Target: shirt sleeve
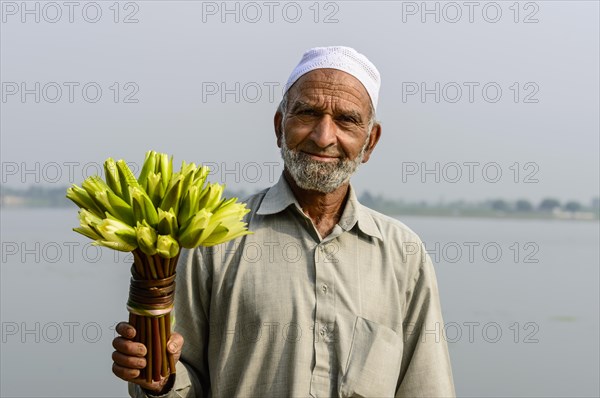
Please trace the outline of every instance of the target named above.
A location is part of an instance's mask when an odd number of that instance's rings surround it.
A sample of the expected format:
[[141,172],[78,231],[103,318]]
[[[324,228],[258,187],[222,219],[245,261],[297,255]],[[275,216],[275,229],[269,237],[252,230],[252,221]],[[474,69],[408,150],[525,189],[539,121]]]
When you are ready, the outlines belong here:
[[400,373],[395,395],[396,398],[403,397],[455,397],[455,392],[451,367],[447,344],[443,333],[444,327],[436,278],[434,269],[430,256],[423,250],[420,263],[412,284],[413,288],[407,292],[407,306],[403,324],[404,334],[404,347]]
[[176,286],[174,315],[175,323],[173,330],[181,334],[184,339],[181,358],[176,366],[175,381],[172,389],[164,395],[154,395],[146,394],[141,387],[130,382],[128,388],[131,397],[136,398],[148,397],[175,398],[210,397],[210,380],[208,366],[208,349],[209,323],[208,318],[211,293],[211,282],[212,278],[207,269],[206,258],[199,249],[183,251],[177,266]]

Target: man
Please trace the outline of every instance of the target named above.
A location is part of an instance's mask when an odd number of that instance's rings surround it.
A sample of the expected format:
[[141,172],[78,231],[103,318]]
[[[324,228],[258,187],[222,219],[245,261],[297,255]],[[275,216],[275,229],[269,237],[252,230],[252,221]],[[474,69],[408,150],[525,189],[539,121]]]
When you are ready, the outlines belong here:
[[284,160],[284,173],[276,185],[245,200],[251,210],[246,219],[253,234],[219,246],[191,251],[178,268],[175,315],[176,323],[170,349],[180,361],[175,376],[150,384],[136,378],[145,365],[143,345],[130,341],[136,331],[124,322],[116,328],[122,337],[114,339],[113,373],[129,382],[131,396],[204,397],[262,396],[279,397],[311,396],[414,397],[454,396],[454,389],[447,346],[441,333],[443,326],[434,269],[417,236],[403,224],[360,205],[348,180],[360,164],[368,161],[379,140],[382,126],[374,120],[380,82],[378,71],[367,58],[348,47],[327,47],[308,50],[288,80],[284,97],[274,117],[275,134]]

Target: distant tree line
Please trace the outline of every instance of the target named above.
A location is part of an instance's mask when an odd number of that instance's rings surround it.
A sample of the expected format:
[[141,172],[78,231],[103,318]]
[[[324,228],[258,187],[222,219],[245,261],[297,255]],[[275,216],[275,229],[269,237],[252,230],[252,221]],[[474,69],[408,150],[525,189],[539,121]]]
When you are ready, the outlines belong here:
[[33,206],[64,207],[74,204],[66,198],[66,186],[56,187],[46,187],[33,185],[25,189],[16,189],[4,186],[0,191],[3,205],[6,197],[13,197],[21,199],[24,205]]
[[526,199],[511,201],[503,199],[496,199],[477,202],[468,202],[464,200],[458,200],[434,204],[423,201],[409,202],[402,200],[390,200],[380,195],[375,196],[366,190],[359,198],[360,202],[367,206],[387,214],[405,214],[409,213],[416,214],[464,214],[481,215],[493,213],[509,213],[517,215],[522,214],[549,214],[558,210],[572,213],[584,211],[596,213],[600,212],[600,201],[597,197],[592,200],[591,204],[586,206],[580,202],[572,200],[562,203],[556,198],[544,198],[538,204]]
[[549,212],[555,211],[557,209],[569,212],[576,212],[584,210],[585,208],[580,202],[574,201],[568,201],[563,204],[558,200],[553,198],[546,198],[541,200],[539,204],[535,205],[531,202],[529,200],[521,199],[514,202],[510,202],[502,199],[498,199],[490,201],[489,204],[492,209],[498,211],[504,211],[508,212],[512,211],[521,212],[530,212],[534,211]]

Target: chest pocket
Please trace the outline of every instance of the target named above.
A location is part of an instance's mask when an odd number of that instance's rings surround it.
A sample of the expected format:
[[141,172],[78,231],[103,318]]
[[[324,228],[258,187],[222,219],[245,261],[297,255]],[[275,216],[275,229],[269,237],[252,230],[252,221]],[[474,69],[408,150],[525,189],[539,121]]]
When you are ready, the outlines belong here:
[[340,397],[393,397],[399,376],[403,347],[402,338],[392,329],[358,316],[355,321],[351,346],[339,388]]

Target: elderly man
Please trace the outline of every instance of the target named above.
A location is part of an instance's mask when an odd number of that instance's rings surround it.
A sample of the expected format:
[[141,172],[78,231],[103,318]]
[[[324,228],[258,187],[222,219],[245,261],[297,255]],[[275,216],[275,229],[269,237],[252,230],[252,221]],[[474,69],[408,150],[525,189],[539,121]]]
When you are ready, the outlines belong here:
[[278,184],[247,199],[249,228],[253,234],[219,246],[190,251],[178,270],[175,331],[169,348],[179,361],[172,377],[151,384],[136,378],[144,364],[145,347],[131,340],[136,331],[125,322],[118,325],[119,336],[114,341],[113,372],[129,383],[131,396],[202,397],[306,397],[310,396],[411,397],[454,396],[454,389],[447,346],[442,335],[443,326],[435,275],[430,259],[417,236],[402,223],[360,205],[348,180],[360,164],[368,161],[381,135],[381,126],[374,120],[380,83],[379,72],[368,59],[349,47],[326,47],[307,50],[287,82],[285,95],[274,117],[275,134],[286,166]]

